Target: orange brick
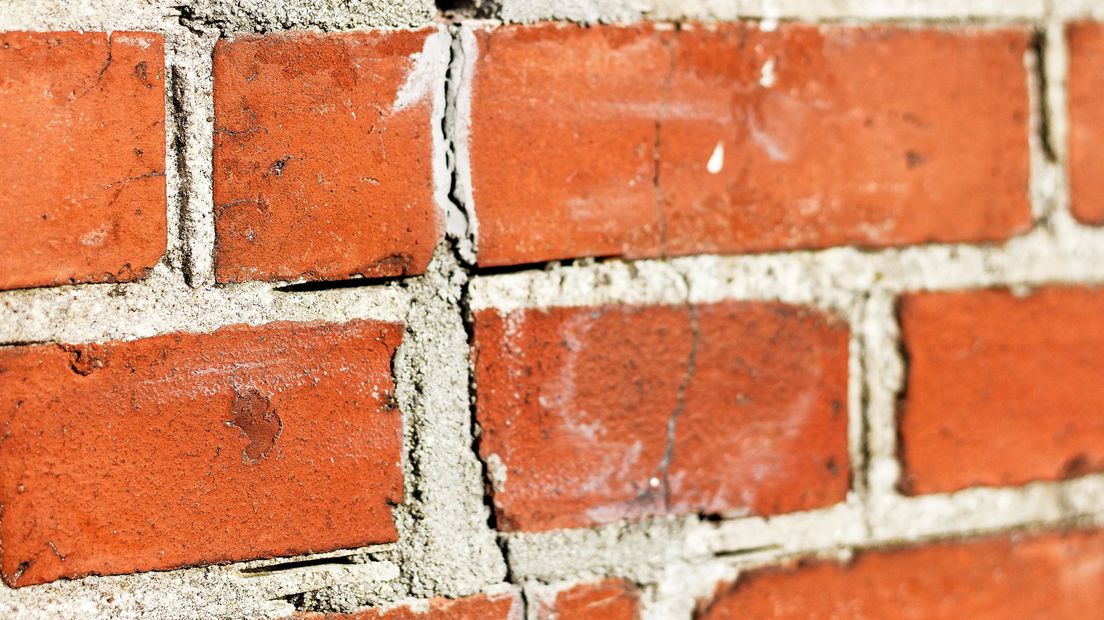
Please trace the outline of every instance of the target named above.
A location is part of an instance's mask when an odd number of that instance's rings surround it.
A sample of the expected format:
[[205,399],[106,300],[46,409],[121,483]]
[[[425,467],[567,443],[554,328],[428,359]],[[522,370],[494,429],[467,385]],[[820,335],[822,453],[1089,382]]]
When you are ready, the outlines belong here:
[[900,412],[901,453],[905,471],[904,487],[912,493],[948,492],[978,485],[1007,486],[1038,480],[1055,480],[1104,469],[1104,389],[1098,377],[1104,362],[1104,328],[1099,327],[1104,305],[1104,291],[1078,288],[1043,288],[1023,298],[998,289],[907,295],[900,303],[903,342],[908,359],[907,386]]
[[0,177],[0,289],[92,282],[124,282],[140,278],[158,262],[166,247],[164,52],[162,36],[150,33],[0,32]]
[[551,605],[541,609],[539,617],[543,620],[636,620],[639,616],[639,594],[633,584],[615,579],[607,579],[600,582],[579,585],[558,593]]
[[1096,23],[1080,23],[1067,26],[1068,52],[1069,169],[1072,213],[1076,218],[1086,223],[1097,225],[1104,224],[1104,165],[1104,150],[1100,147],[1104,136],[1104,111],[1098,103],[1104,90],[1104,27]]
[[760,252],[845,245],[881,247],[930,242],[999,241],[1029,229],[1032,220],[1028,200],[1028,92],[1023,57],[1031,41],[1028,29],[925,29],[784,24],[769,33],[747,23],[670,30],[644,26],[514,26],[475,31],[478,49],[473,86],[470,150],[473,196],[479,221],[479,264],[495,266],[586,256],[652,257],[667,254]]
[[[849,245],[880,247],[930,242],[1000,241],[1031,227],[1028,193],[1028,92],[1023,59],[1031,37],[1026,29],[1005,30],[820,27],[793,24],[766,33],[748,25],[688,31],[677,39],[670,99],[662,119],[659,182],[667,220],[669,254],[756,252]],[[708,165],[719,144],[724,149],[723,166],[714,174]]]
[[709,620],[736,618],[850,618],[998,619],[1005,620],[1045,618],[1057,620],[1095,617],[1104,604],[1104,561],[1104,536],[1099,531],[948,542],[924,547],[862,552],[849,564],[822,562],[753,572],[719,588],[715,599],[700,606],[696,619]]
[[846,414],[848,329],[841,321],[809,309],[767,302],[735,302],[694,308],[622,306],[517,310],[504,315],[493,309],[476,312],[474,338],[477,419],[482,429],[480,451],[496,483],[494,505],[500,529],[534,531],[609,523],[620,519],[693,512],[775,514],[831,505],[844,499],[849,485]]
[[0,524],[0,572],[10,586],[21,586],[92,574],[112,574],[358,547],[397,539],[390,508],[402,499],[401,416],[394,404],[391,360],[403,334],[401,325],[356,320],[346,324],[271,324],[263,327],[231,326],[209,334],[174,334],[133,341],[83,345],[35,345],[0,349]]
[[670,58],[654,26],[584,28],[553,24],[530,26],[506,26],[474,31],[479,48],[472,85],[470,152],[473,197],[478,221],[478,263],[491,266],[526,263],[579,256],[655,256],[660,250],[660,230],[653,182],[655,163],[655,115],[663,90],[662,76],[669,71]]
[[444,231],[434,198],[433,157],[433,91],[444,86],[433,73],[434,52],[444,55],[440,61],[447,63],[447,47],[436,50],[426,42],[438,34],[436,28],[417,31],[379,31],[335,34],[282,33],[220,40],[214,50],[215,129],[214,188],[217,245],[216,271],[219,282],[397,276],[422,273]]

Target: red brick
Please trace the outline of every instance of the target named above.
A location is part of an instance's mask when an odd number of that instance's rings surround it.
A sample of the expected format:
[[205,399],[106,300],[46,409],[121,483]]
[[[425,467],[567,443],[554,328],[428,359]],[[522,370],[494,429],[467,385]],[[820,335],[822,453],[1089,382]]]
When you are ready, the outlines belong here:
[[[646,26],[577,28],[573,26],[503,27],[475,32],[479,48],[472,93],[471,163],[474,200],[479,219],[479,263],[501,265],[592,255],[645,257],[706,252],[737,253],[848,245],[880,247],[929,242],[1000,241],[1031,227],[1028,193],[1028,97],[1023,57],[1031,40],[1028,30],[946,30],[785,24],[768,33],[744,23],[669,31]],[[719,143],[724,149],[723,165],[714,174],[707,165]]]
[[[826,506],[844,499],[849,485],[846,418],[848,330],[842,322],[810,309],[763,302],[735,302],[694,308],[621,306],[516,310],[504,315],[493,309],[476,312],[474,339],[477,420],[483,429],[479,449],[497,482],[493,500],[500,529],[530,531],[594,525],[629,518],[692,512],[774,514]],[[674,442],[668,442],[669,423],[674,420]]]
[[655,113],[663,91],[662,76],[669,71],[670,59],[658,32],[650,26],[584,28],[552,24],[532,26],[509,26],[474,31],[479,48],[472,85],[470,152],[473,197],[478,219],[478,260],[481,265],[504,265],[589,255],[655,256],[660,252],[660,232],[653,181],[655,164]]
[[402,499],[401,416],[394,404],[391,360],[402,335],[401,325],[356,320],[346,324],[273,324],[261,327],[233,326],[208,334],[172,334],[135,341],[82,345],[35,345],[0,349],[0,503],[5,507],[0,527],[0,570],[8,585],[20,586],[91,574],[112,574],[354,547],[396,540],[390,507]]
[[1072,213],[1075,217],[1083,222],[1098,225],[1104,224],[1104,163],[1104,149],[1100,146],[1104,138],[1104,111],[1098,103],[1104,93],[1104,27],[1095,23],[1078,23],[1067,27],[1068,47],[1069,169]]
[[539,617],[543,620],[636,620],[639,616],[639,593],[633,584],[615,579],[607,579],[597,583],[579,585],[558,593],[551,605],[541,609]]
[[[679,38],[667,115],[662,119],[660,181],[667,217],[669,254],[750,252],[849,245],[880,247],[917,243],[1002,240],[1029,228],[1031,220],[1028,198],[1028,97],[1023,57],[1031,40],[1028,30],[913,30],[898,28],[852,28],[787,25],[768,33],[746,26],[688,32]],[[717,144],[724,144],[726,165],[715,175],[705,167]],[[773,62],[774,84],[764,87],[762,66]]]
[[421,54],[436,28],[417,31],[383,31],[331,34],[287,33],[219,40],[214,51],[215,144],[214,177],[217,246],[216,269],[219,282],[304,279],[329,280],[359,276],[378,277],[423,273],[444,228],[433,197],[433,89],[438,87],[429,69],[431,54]]
[[0,177],[0,289],[92,282],[124,282],[140,278],[158,262],[166,247],[164,51],[162,36],[150,33],[0,32]]
[[1104,536],[1099,532],[1023,536],[940,543],[932,546],[860,553],[850,564],[822,562],[754,572],[720,588],[714,601],[701,606],[696,617],[702,620],[737,618],[849,618],[1002,619],[1076,619],[1096,617],[1104,604]]
[[429,600],[428,609],[422,612],[410,606],[403,606],[387,609],[367,609],[351,613],[308,613],[295,616],[304,620],[521,620],[521,605],[516,594],[508,594],[488,595],[482,594],[465,598],[457,599],[434,598]]
[[1098,319],[1104,310],[1104,291],[1078,288],[1044,288],[1022,298],[1001,289],[907,295],[901,302],[900,313],[904,347],[908,358],[907,389],[902,401],[899,421],[906,490],[915,493],[948,492],[978,485],[1015,485],[1037,480],[1056,480],[1104,469],[1104,386],[1098,378],[1104,363],[1104,328]]

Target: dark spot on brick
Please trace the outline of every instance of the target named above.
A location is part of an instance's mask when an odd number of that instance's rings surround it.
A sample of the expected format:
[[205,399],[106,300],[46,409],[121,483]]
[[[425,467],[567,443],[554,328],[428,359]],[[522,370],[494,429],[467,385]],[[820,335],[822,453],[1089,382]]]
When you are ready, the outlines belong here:
[[906,166],[910,169],[915,168],[925,163],[926,158],[918,153],[910,150],[905,152]]
[[108,351],[103,345],[95,344],[87,344],[83,345],[63,345],[62,349],[70,355],[70,368],[76,373],[86,377],[94,371],[107,365]]
[[272,407],[269,399],[256,390],[251,388],[244,393],[236,392],[231,409],[232,418],[226,423],[239,429],[249,442],[243,451],[243,462],[255,463],[266,457],[274,446],[282,431],[282,420]]
[[29,561],[24,561],[19,564],[16,570],[13,574],[12,579],[12,585],[17,584],[19,580],[25,572],[30,566],[31,562]]
[[1088,456],[1083,453],[1079,453],[1065,462],[1062,471],[1062,478],[1067,479],[1079,477],[1091,473],[1095,470]]
[[148,82],[148,66],[146,62],[142,61],[135,65],[133,73],[137,78],[144,82]]
[[270,172],[276,176],[281,176],[284,169],[288,161],[289,161],[295,158],[290,155],[288,155],[281,158],[274,162],[270,167]]
[[384,411],[395,411],[398,407],[398,401],[396,397],[393,393],[387,393],[383,406]]
[[377,261],[372,262],[359,270],[359,273],[365,276],[389,276],[406,275],[412,271],[414,264],[414,258],[412,255],[395,253],[387,256]]

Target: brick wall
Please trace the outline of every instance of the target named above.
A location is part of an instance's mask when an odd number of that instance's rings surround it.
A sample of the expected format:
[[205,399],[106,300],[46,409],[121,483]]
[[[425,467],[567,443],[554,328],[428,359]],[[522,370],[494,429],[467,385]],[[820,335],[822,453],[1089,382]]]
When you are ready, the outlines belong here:
[[1087,1],[911,2],[524,0],[442,2],[0,0],[0,617],[26,618],[572,619],[1093,617],[1104,604],[1104,331],[1104,200],[1096,187],[1104,152],[1104,8]]

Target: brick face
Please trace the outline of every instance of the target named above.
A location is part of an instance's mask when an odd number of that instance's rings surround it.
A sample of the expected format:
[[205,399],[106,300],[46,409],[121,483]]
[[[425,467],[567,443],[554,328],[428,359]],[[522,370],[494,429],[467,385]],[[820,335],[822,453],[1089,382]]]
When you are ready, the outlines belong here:
[[615,579],[608,579],[600,582],[581,584],[558,593],[550,604],[542,607],[538,615],[539,620],[637,620],[639,616],[639,593],[633,584]]
[[0,190],[0,290],[86,282],[123,282],[141,277],[158,262],[166,247],[164,54],[162,36],[150,33],[2,32],[0,40]]
[[505,265],[590,255],[654,256],[660,252],[660,230],[653,179],[655,166],[655,110],[663,90],[662,76],[669,72],[670,58],[660,39],[665,36],[648,26],[584,28],[551,24],[528,27],[505,27],[474,31],[479,48],[472,85],[470,153],[473,197],[479,222],[478,259],[481,265]]
[[396,540],[390,507],[402,500],[401,417],[394,404],[390,362],[403,333],[397,324],[356,321],[346,324],[272,324],[261,327],[233,326],[208,334],[173,334],[134,341],[84,345],[34,345],[0,349],[0,503],[5,508],[0,527],[0,568],[4,581],[14,587],[91,574],[112,574],[328,550]]
[[[886,27],[855,28],[785,24],[771,33],[744,26],[689,30],[677,39],[670,99],[661,115],[660,188],[667,220],[668,254],[755,252],[848,245],[881,247],[930,242],[973,242],[1005,239],[1031,226],[1028,198],[1028,92],[1023,58],[1029,43],[1028,30],[920,30]],[[724,166],[712,174],[707,165],[719,145],[724,147]]]
[[843,245],[882,247],[916,243],[1002,240],[1027,229],[1032,224],[1028,202],[1027,79],[1023,58],[1029,43],[1028,30],[942,30],[784,25],[768,33],[744,23],[670,30],[644,26],[575,28],[571,26],[505,27],[475,31],[479,48],[473,84],[471,150],[473,195],[479,219],[479,264],[493,266],[584,256],[652,257],[667,254],[758,252]]
[[902,401],[899,421],[906,490],[916,493],[947,492],[977,485],[1019,485],[1035,480],[1055,480],[1104,469],[1104,393],[1098,371],[1104,364],[1104,333],[1098,318],[1104,310],[1104,291],[1079,288],[1042,288],[1022,298],[1000,289],[908,295],[901,301],[900,312],[904,349],[908,357],[907,390]]
[[[662,514],[695,512],[773,514],[820,507],[844,500],[849,482],[846,411],[848,330],[839,320],[809,309],[764,302],[730,303],[692,308],[619,306],[515,311],[504,315],[492,309],[475,315],[476,413],[482,432],[480,450],[496,483],[494,503],[500,529],[530,531],[591,525]],[[673,418],[674,442],[667,440]]]
[[1023,536],[941,543],[925,547],[863,552],[848,564],[825,562],[752,572],[733,584],[722,586],[714,600],[702,604],[696,617],[702,620],[737,618],[923,618],[933,620],[967,618],[1012,620],[1038,618],[1071,619],[1095,616],[1104,604],[1104,561],[1104,536],[1099,532]]
[[1099,104],[1104,88],[1104,28],[1095,23],[1078,23],[1067,27],[1068,47],[1069,173],[1070,177],[1071,207],[1074,216],[1084,222],[1097,225],[1104,224],[1104,168],[1101,162],[1104,158],[1101,142],[1104,137],[1104,112]]
[[336,34],[284,33],[219,40],[214,53],[215,142],[214,187],[217,244],[216,271],[219,282],[254,280],[333,280],[357,276],[380,277],[422,273],[444,228],[433,196],[433,97],[443,86],[443,63],[447,63],[447,42],[435,28],[416,31],[378,31]]

